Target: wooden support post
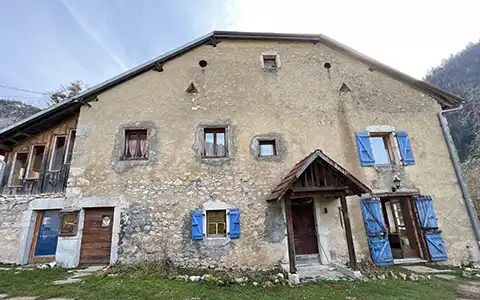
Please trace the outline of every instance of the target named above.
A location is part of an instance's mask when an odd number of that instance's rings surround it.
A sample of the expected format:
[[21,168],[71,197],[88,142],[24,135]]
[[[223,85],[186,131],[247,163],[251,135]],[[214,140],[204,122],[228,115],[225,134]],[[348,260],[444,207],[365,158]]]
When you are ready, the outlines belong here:
[[347,247],[348,249],[350,263],[350,267],[355,270],[356,268],[357,270],[357,264],[355,250],[353,241],[353,237],[349,217],[348,208],[345,195],[343,192],[340,197],[341,203],[342,212],[346,234]]
[[291,205],[291,198],[290,196],[291,192],[287,192],[285,196],[285,205],[286,219],[287,231],[288,249],[290,272],[290,273],[294,274],[297,273],[296,263],[295,258],[295,245],[294,238],[293,225]]
[[[12,163],[9,164],[9,157],[12,156],[11,153],[7,152],[6,154],[5,152],[4,160],[3,164],[0,164],[0,194],[4,193],[3,192],[4,187],[7,186],[10,172],[10,167]],[[2,167],[3,169],[3,174],[2,171]]]

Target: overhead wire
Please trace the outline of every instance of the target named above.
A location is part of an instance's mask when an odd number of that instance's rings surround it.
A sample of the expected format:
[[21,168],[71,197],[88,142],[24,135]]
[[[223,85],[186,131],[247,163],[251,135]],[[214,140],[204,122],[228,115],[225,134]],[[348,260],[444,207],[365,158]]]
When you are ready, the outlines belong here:
[[48,93],[36,91],[31,90],[27,89],[12,87],[10,86],[0,85],[0,88],[8,89],[13,90],[25,92],[30,93],[42,95],[48,95]]

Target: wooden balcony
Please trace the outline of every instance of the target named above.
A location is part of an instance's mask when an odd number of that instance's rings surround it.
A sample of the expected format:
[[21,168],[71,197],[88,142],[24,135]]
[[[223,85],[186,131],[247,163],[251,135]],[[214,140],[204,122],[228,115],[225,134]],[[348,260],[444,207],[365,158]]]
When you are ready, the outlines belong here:
[[68,177],[70,166],[69,164],[62,164],[60,171],[50,171],[41,173],[39,178],[35,179],[29,179],[25,178],[20,180],[20,184],[13,186],[4,186],[2,193],[4,195],[25,195],[48,194],[55,194],[64,193],[67,185]]

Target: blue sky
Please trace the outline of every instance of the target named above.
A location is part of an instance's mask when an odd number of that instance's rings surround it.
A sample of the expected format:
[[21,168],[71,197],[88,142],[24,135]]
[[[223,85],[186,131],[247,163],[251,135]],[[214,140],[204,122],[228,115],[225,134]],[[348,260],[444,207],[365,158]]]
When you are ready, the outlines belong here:
[[[274,1],[242,0],[114,0],[1,0],[0,8],[0,85],[9,86],[43,92],[47,92],[71,81],[80,80],[91,86],[127,70],[141,63],[216,29],[281,32],[314,33],[323,33],[400,70],[420,79],[428,70],[450,54],[460,50],[469,42],[477,42],[480,37],[480,29],[477,23],[480,0],[411,0],[395,1],[373,0],[297,0],[293,1],[279,0]],[[45,104],[45,96],[0,88],[0,97],[10,97],[40,106]]]

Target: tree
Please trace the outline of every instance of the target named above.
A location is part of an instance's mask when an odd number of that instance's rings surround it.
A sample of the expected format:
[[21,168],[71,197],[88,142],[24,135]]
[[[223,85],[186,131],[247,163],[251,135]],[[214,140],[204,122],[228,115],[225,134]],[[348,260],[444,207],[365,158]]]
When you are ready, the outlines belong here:
[[64,100],[72,97],[76,95],[83,90],[86,86],[82,81],[77,80],[77,81],[72,82],[68,85],[67,86],[61,85],[59,89],[53,92],[49,93],[50,95],[50,104],[53,105],[58,103]]
[[429,71],[425,78],[426,81],[455,94],[465,99],[464,108],[460,111],[456,113],[447,114],[452,134],[461,160],[464,161],[468,158],[475,157],[480,158],[480,43],[469,44],[465,49],[443,61],[440,66],[434,68]]

